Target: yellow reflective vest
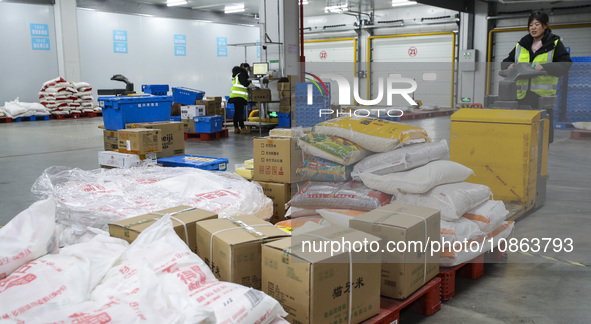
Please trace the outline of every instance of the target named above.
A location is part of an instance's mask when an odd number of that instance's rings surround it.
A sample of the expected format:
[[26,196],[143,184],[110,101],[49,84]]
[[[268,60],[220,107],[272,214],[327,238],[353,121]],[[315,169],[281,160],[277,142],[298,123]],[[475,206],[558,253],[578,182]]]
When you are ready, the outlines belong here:
[[[517,86],[517,99],[524,99],[529,84],[529,90],[541,96],[554,96],[556,93],[558,77],[549,75],[539,76],[528,80],[528,79],[519,80],[516,82]],[[530,63],[530,57],[529,50],[523,47],[518,43],[515,50],[515,63],[522,62]],[[533,59],[532,63],[536,63],[541,64],[553,62],[554,48],[553,49],[545,53],[538,55]],[[555,47],[557,46],[558,38],[554,43]]]
[[239,77],[238,79],[239,74],[238,74],[234,77],[231,89],[230,98],[242,98],[246,100],[248,100],[248,89],[239,82]]

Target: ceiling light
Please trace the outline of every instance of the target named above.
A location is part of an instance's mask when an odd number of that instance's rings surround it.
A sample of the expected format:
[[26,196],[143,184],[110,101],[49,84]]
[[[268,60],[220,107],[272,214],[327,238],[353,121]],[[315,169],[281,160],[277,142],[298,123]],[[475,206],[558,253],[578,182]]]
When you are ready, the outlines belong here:
[[[90,11],[95,11],[95,9],[91,8],[85,8],[79,7],[78,9]],[[1,1],[3,0],[0,0]]]
[[325,7],[325,13],[341,13],[349,10],[348,5],[338,5],[336,6],[329,6]]
[[153,15],[147,14],[140,14],[142,13],[136,15],[148,17],[153,17]]
[[167,0],[167,6],[169,7],[182,5],[186,5],[188,2],[185,0]]
[[224,9],[224,13],[228,14],[229,13],[233,13],[244,12],[245,10],[244,2],[239,4],[225,5]]
[[302,0],[298,2],[298,4],[302,4],[305,5],[309,4],[309,1],[307,0]]
[[397,7],[413,5],[417,4],[417,2],[416,1],[402,0],[392,0],[392,7]]

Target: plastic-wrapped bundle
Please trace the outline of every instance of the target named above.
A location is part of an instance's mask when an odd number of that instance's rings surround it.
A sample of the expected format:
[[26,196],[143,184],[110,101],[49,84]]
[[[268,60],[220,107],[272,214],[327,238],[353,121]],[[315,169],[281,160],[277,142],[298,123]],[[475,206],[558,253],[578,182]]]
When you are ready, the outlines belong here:
[[433,161],[424,166],[418,167],[409,171],[400,172],[384,175],[376,175],[372,173],[363,173],[360,175],[364,184],[370,188],[391,194],[395,194],[399,192],[412,193],[424,193],[439,185],[464,181],[470,176],[474,174],[473,170],[453,161]]
[[472,209],[462,216],[476,223],[483,232],[489,232],[493,230],[502,224],[509,212],[506,208],[503,201],[488,200],[482,204]]
[[335,136],[329,136],[321,134],[310,133],[298,139],[298,144],[305,153],[338,163],[344,165],[352,165],[372,153],[349,140]]
[[446,139],[438,142],[418,144],[408,146],[384,153],[380,153],[369,156],[358,162],[355,166],[351,175],[354,180],[360,181],[360,174],[365,172],[381,175],[408,170],[424,165],[432,161],[445,158],[449,154],[449,150]]
[[322,122],[314,126],[313,131],[315,133],[341,137],[347,139],[364,148],[373,152],[385,152],[393,150],[401,144],[406,144],[421,143],[428,140],[428,133],[422,128],[385,120],[381,119],[362,117],[341,117]]
[[57,204],[57,223],[66,226],[66,231],[62,233],[61,244],[72,244],[85,235],[89,226],[107,230],[107,223],[180,205],[187,205],[218,213],[221,217],[251,215],[268,220],[272,214],[272,201],[264,195],[261,187],[234,174],[206,171],[193,168],[174,168],[146,167],[123,169],[100,169],[87,171],[63,167],[50,167],[38,178],[32,188],[32,193],[43,196],[53,196]]
[[411,205],[420,206],[436,209],[441,211],[441,219],[448,221],[457,221],[464,213],[488,200],[492,194],[490,188],[484,185],[462,182],[458,183],[447,184],[438,186],[423,194],[407,194],[401,193],[397,194],[393,200],[397,202]]
[[297,173],[305,180],[318,181],[332,181],[341,182],[350,180],[350,173],[352,169],[352,166],[346,166],[318,157],[313,157],[308,159],[297,169]]
[[389,203],[392,196],[369,188],[364,185],[360,182],[352,181],[348,182],[309,182],[292,198],[288,204],[295,207],[315,209],[326,208],[338,208],[362,210],[370,211]]
[[458,221],[450,222],[443,220],[440,221],[440,233],[442,241],[451,243],[456,242],[463,242],[464,240],[471,241],[473,240],[482,241],[484,234],[477,225],[473,222],[467,219],[462,217]]

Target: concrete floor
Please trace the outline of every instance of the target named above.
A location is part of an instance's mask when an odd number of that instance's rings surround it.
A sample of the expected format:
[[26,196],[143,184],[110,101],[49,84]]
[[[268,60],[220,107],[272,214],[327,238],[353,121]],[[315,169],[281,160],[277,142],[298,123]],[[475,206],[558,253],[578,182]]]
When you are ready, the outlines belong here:
[[[458,278],[456,296],[443,304],[440,312],[428,317],[409,312],[402,312],[401,322],[408,323],[591,323],[591,307],[589,295],[591,291],[591,267],[574,265],[565,261],[572,261],[591,266],[591,186],[591,141],[577,141],[568,139],[570,131],[557,130],[549,152],[549,179],[546,204],[517,223],[514,233],[515,238],[573,238],[574,250],[570,253],[549,251],[538,256],[532,256],[519,253],[510,253],[507,264],[485,264],[485,275],[477,280]],[[55,165],[61,165],[86,169],[97,168],[97,151],[102,150],[102,131],[97,127],[103,123],[101,118],[74,120],[57,120],[0,124],[0,138],[2,142],[0,153],[0,225],[6,224],[9,220],[36,200],[30,191],[31,186],[45,168]],[[230,134],[229,138],[206,142],[196,141],[186,141],[186,153],[230,158],[229,170],[235,164],[252,157],[252,138],[255,134],[243,135]],[[449,139],[450,125],[449,116],[409,122],[414,125],[424,127],[434,139]],[[553,257],[555,261],[544,257]]]

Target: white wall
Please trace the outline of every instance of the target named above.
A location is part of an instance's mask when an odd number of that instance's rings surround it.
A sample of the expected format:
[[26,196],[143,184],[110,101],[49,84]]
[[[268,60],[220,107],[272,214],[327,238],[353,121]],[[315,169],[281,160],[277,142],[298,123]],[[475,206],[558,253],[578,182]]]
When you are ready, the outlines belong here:
[[[58,76],[58,66],[56,50],[53,6],[43,5],[32,5],[0,2],[0,106],[3,106],[5,101],[11,101],[18,97],[24,102],[38,102],[38,94],[43,82]],[[47,24],[49,30],[50,50],[33,50],[30,29],[30,23]]]
[[[124,74],[135,86],[135,90],[140,91],[142,84],[168,84],[172,87],[182,86],[205,91],[207,96],[223,96],[228,95],[231,79],[231,69],[245,60],[244,47],[236,47],[228,46],[228,57],[217,56],[217,37],[227,37],[228,44],[254,42],[258,39],[258,27],[235,26],[187,20],[136,16],[83,10],[78,10],[78,18],[82,79],[92,85],[94,89],[106,89],[124,88],[124,83],[109,80],[115,74]],[[128,39],[128,54],[114,53],[113,46],[113,30],[126,30]],[[174,34],[184,34],[186,38],[186,56],[174,56]],[[249,63],[259,61],[256,56],[256,48],[246,49]]]

